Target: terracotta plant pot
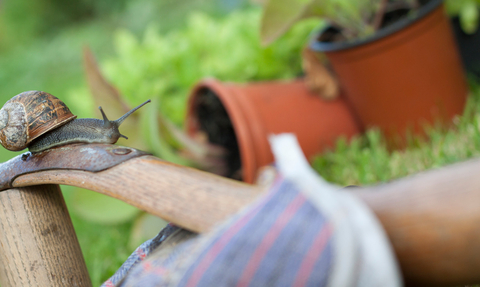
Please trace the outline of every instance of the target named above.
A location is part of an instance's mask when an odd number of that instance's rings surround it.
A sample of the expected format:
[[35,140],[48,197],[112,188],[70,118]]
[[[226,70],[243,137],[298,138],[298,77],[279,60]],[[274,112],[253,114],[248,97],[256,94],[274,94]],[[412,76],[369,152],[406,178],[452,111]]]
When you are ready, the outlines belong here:
[[380,30],[370,38],[351,42],[328,42],[328,33],[332,31],[326,30],[310,44],[313,50],[326,54],[339,80],[345,95],[364,127],[378,126],[386,134],[388,139],[403,142],[402,138],[408,132],[423,134],[425,124],[433,124],[437,121],[447,120],[463,111],[467,97],[468,89],[461,63],[448,17],[445,15],[442,1],[432,0],[419,9],[415,17],[406,17]]
[[[257,170],[263,166],[272,163],[273,158],[268,141],[268,135],[287,132],[295,133],[305,154],[310,156],[320,152],[326,148],[331,147],[340,136],[351,137],[359,132],[358,127],[344,100],[340,98],[336,100],[327,102],[310,93],[302,80],[298,80],[290,82],[270,82],[247,84],[222,83],[212,79],[199,82],[191,93],[187,109],[186,128],[188,133],[193,136],[199,130],[206,131],[210,142],[226,146],[232,155],[229,161],[233,163],[231,176],[235,178],[235,169],[239,167],[241,175],[236,175],[246,182],[251,183],[255,180]],[[230,132],[233,139],[224,139]]]

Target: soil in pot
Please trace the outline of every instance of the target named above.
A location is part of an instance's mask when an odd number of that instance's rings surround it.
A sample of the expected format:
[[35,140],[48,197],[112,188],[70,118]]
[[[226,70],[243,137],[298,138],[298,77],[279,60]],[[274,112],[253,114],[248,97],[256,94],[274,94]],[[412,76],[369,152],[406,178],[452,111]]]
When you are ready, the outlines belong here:
[[201,131],[205,132],[210,143],[223,147],[227,152],[225,160],[227,168],[225,175],[227,177],[241,180],[241,162],[239,149],[237,140],[232,123],[223,105],[217,95],[212,91],[208,89],[203,89],[199,91],[197,99],[197,114]]

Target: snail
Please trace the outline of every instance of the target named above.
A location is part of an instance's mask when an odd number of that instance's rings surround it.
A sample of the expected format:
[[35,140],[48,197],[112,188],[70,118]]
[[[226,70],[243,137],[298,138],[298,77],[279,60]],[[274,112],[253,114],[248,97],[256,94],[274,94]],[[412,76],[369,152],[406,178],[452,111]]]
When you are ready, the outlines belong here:
[[75,143],[104,143],[115,144],[120,137],[127,138],[119,132],[119,126],[130,115],[144,105],[151,101],[149,100],[131,110],[118,119],[113,121],[109,121],[102,108],[99,107],[104,120],[90,118],[78,119],[72,114],[67,106],[60,100],[54,96],[48,93],[40,91],[28,91],[17,95],[6,102],[0,111],[0,143],[7,149],[13,151],[19,151],[28,148],[31,153],[37,153],[57,146]]

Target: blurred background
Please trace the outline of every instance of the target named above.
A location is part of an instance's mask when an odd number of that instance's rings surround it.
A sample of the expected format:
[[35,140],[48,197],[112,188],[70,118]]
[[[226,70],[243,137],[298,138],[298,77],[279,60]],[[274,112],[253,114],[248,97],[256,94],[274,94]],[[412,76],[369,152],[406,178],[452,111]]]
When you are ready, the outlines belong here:
[[[125,127],[129,141],[121,140],[119,144],[141,148],[173,162],[195,166],[192,162],[175,154],[177,142],[170,138],[161,124],[168,120],[170,129],[182,129],[188,95],[193,85],[203,78],[214,77],[222,81],[242,82],[287,79],[293,79],[303,74],[301,52],[314,30],[323,25],[317,18],[299,22],[269,46],[262,46],[260,39],[261,1],[233,0],[37,0],[0,0],[0,99],[2,103],[19,93],[30,90],[46,91],[62,99],[79,118],[92,117],[101,118],[97,108],[100,103],[108,116],[112,118],[118,117],[122,112],[116,103],[98,91],[95,84],[108,82],[126,105],[133,107],[148,99],[154,101],[131,119],[139,128]],[[407,148],[400,150],[389,150],[380,131],[373,129],[349,141],[340,138],[335,147],[313,159],[313,167],[329,180],[341,184],[370,184],[393,179],[428,168],[440,166],[480,155],[480,112],[478,78],[471,72],[469,78],[470,97],[464,115],[456,117],[452,129],[432,128],[429,132],[429,141],[412,138]],[[114,272],[140,243],[156,235],[166,223],[122,202],[89,191],[68,187],[62,187],[94,286],[99,285]],[[461,1],[448,2],[448,11],[458,26],[458,34],[465,35],[475,33],[478,20],[478,1]],[[19,154],[0,148],[0,160],[5,161]]]

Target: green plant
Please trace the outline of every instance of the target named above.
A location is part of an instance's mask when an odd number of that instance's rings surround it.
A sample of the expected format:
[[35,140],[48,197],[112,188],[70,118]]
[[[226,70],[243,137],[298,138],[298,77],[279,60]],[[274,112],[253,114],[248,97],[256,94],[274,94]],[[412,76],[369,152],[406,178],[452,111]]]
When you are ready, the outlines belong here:
[[[301,43],[304,42],[313,26],[311,22],[307,22],[293,30],[276,44],[264,49],[260,46],[257,26],[260,14],[258,8],[234,13],[225,19],[217,20],[204,14],[194,14],[188,19],[186,28],[162,35],[156,28],[150,27],[146,32],[141,42],[131,33],[121,29],[116,35],[114,45],[117,52],[116,56],[103,61],[101,66],[103,74],[98,68],[92,56],[85,56],[85,64],[91,92],[98,105],[108,105],[111,113],[115,114],[115,108],[121,115],[123,107],[151,98],[153,103],[142,115],[140,128],[135,126],[129,133],[129,137],[136,139],[143,144],[137,147],[149,150],[158,156],[170,161],[182,164],[199,166],[193,162],[178,156],[176,150],[189,145],[173,125],[182,123],[189,91],[198,80],[205,77],[215,77],[221,80],[246,81],[291,78],[301,73],[300,55]],[[201,165],[207,163],[208,159],[204,157],[195,161]],[[76,89],[71,93],[80,93],[82,89]],[[122,104],[115,103],[120,97]]]
[[476,32],[478,28],[479,24],[479,16],[480,16],[479,12],[480,0],[446,0],[445,3],[447,11],[450,16],[458,16],[459,18],[461,27],[464,32],[468,34],[472,34]]
[[[125,108],[141,100],[152,99],[152,105],[146,108],[137,122],[134,117],[123,125],[123,130],[132,140],[124,143],[130,146],[149,151],[164,159],[178,164],[191,166],[223,175],[225,167],[224,149],[211,145],[203,136],[192,138],[188,137],[176,126],[183,121],[188,93],[196,82],[205,77],[215,77],[221,80],[246,81],[291,78],[301,73],[300,55],[301,43],[305,41],[314,23],[307,22],[295,28],[275,45],[264,49],[260,46],[257,26],[260,14],[258,8],[231,13],[228,18],[218,20],[201,13],[194,14],[188,19],[186,28],[162,35],[157,28],[152,27],[146,31],[143,41],[139,41],[133,34],[121,29],[116,35],[115,47],[118,55],[102,62],[103,73],[99,68],[92,53],[87,49],[84,54],[84,63],[91,93],[97,106],[108,106],[112,117],[118,117],[125,112]],[[85,89],[74,89],[70,98],[75,98]],[[120,139],[119,144],[124,144]]]
[[189,17],[185,29],[175,31],[161,35],[156,27],[149,27],[140,41],[129,31],[121,30],[116,33],[114,44],[117,56],[102,61],[101,66],[106,76],[123,94],[127,102],[132,103],[155,96],[159,97],[159,109],[169,118],[178,124],[183,120],[185,103],[189,90],[195,82],[204,77],[215,77],[224,81],[249,81],[293,78],[302,72],[300,59],[301,43],[306,40],[315,23],[309,22],[297,27],[277,44],[267,48],[262,48],[259,43],[258,26],[260,15],[259,9],[232,13],[228,18],[217,20],[204,14],[194,14]]
[[365,37],[372,34],[381,27],[384,14],[390,10],[401,8],[416,9],[419,5],[418,0],[360,0],[356,1],[346,0],[270,0],[266,2],[262,19],[261,32],[262,41],[265,45],[271,43],[296,23],[307,18],[318,18],[327,21],[332,25],[338,27],[344,39],[349,40],[361,37]]

